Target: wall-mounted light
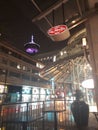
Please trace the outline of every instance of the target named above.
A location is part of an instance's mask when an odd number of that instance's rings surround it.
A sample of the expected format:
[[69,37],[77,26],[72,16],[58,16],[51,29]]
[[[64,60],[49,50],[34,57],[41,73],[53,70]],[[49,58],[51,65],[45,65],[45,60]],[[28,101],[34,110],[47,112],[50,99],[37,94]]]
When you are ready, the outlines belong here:
[[88,79],[86,81],[85,79],[82,83],[82,85],[84,88],[93,89],[94,87],[94,83],[93,79]]
[[31,42],[29,42],[25,44],[24,45],[25,51],[29,54],[33,54],[38,53],[38,51],[40,47],[40,45],[35,43],[33,40],[33,36],[32,35]]
[[87,43],[85,36],[83,39],[82,37],[82,46],[85,47],[86,47]]

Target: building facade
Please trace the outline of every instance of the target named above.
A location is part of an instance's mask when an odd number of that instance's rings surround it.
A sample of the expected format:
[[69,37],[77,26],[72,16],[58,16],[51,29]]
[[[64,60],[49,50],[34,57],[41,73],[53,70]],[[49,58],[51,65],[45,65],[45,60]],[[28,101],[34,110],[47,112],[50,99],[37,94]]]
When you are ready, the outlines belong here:
[[[36,100],[40,100],[40,97],[35,99],[36,98],[32,97],[32,91],[34,95],[35,92],[38,91],[37,94],[40,95],[41,90],[43,87],[43,91],[45,91],[41,93],[45,96],[47,92],[45,92],[51,89],[51,85],[50,82],[44,79],[39,76],[40,75],[40,71],[44,66],[43,64],[34,60],[26,55],[25,53],[18,50],[10,45],[6,42],[4,41],[0,41],[0,85],[1,103],[5,97],[6,97],[8,101],[13,101],[11,102],[20,101],[32,101],[33,99]],[[23,95],[26,95],[27,99],[26,97],[24,100]],[[38,90],[36,89],[37,87],[38,89]],[[34,91],[33,89],[34,87]],[[41,99],[43,99],[42,97]]]

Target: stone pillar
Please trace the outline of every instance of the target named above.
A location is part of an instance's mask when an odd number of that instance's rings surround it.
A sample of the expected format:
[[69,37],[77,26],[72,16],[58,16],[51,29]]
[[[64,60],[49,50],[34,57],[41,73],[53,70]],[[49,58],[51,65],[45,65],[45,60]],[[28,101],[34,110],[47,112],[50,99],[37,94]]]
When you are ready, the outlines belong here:
[[87,23],[86,21],[87,36],[87,40],[90,50],[90,59],[91,65],[93,69],[92,72],[93,70],[94,82],[95,90],[94,88],[95,92],[95,96],[97,107],[98,109],[98,15],[96,12],[95,14],[89,17]]

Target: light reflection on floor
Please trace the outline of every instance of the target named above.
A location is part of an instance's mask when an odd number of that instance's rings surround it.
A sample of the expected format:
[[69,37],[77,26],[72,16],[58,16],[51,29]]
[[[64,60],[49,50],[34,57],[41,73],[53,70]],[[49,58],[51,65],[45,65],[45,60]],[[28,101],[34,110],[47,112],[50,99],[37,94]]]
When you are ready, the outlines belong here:
[[97,107],[98,106],[89,106],[89,112],[98,112]]

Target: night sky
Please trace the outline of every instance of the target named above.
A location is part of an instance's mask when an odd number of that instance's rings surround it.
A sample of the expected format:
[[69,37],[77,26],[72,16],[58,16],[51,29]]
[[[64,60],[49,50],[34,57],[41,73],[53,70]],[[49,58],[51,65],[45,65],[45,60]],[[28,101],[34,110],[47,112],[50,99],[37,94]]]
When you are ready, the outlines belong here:
[[0,28],[1,38],[5,39],[11,42],[11,44],[19,49],[24,51],[24,44],[31,41],[31,37],[33,34],[34,38],[34,42],[41,45],[40,46],[39,53],[37,54],[42,53],[56,50],[61,49],[65,46],[66,46],[66,41],[60,42],[54,42],[48,37],[33,23],[32,22],[32,17],[30,13],[32,12],[26,12],[26,8],[25,10],[17,5],[17,4],[12,1],[14,0],[7,1],[9,0],[1,0],[0,3]]

